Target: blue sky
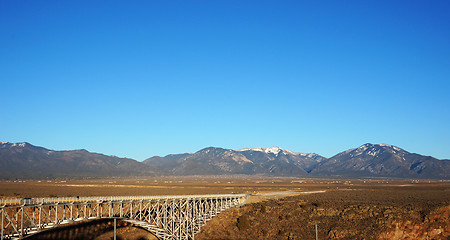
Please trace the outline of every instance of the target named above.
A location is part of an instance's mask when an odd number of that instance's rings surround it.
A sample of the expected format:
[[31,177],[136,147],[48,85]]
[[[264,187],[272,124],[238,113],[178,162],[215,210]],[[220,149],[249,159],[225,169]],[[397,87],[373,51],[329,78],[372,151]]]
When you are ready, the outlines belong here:
[[142,160],[155,155],[196,151],[209,146],[237,149],[245,147],[265,147],[278,146],[298,152],[315,152],[327,157],[368,142],[393,144],[411,152],[450,159],[450,1],[31,1],[0,1],[0,141],[26,142],[56,150],[86,149],[90,151]]

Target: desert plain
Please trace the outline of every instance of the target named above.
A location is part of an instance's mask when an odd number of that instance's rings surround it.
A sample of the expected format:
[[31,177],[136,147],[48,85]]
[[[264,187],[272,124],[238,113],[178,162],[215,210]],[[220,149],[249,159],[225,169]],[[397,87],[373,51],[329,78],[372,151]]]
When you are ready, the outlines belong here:
[[[214,176],[114,178],[22,180],[0,181],[0,198],[102,196],[191,195],[245,193],[251,195],[246,205],[222,212],[207,223],[197,235],[195,239],[315,239],[315,227],[317,226],[318,239],[450,239],[450,181],[377,179],[313,179],[236,175],[228,176]],[[152,239],[151,234],[132,226],[121,224],[119,228],[119,239]],[[109,232],[92,234],[91,239],[111,239],[113,235]],[[33,239],[40,239],[37,234]]]

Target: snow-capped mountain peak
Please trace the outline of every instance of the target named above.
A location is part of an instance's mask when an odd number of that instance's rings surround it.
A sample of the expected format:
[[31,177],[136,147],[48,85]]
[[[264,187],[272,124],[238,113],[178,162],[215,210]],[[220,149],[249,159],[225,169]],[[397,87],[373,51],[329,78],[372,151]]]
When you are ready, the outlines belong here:
[[283,149],[279,147],[273,146],[275,147],[267,148],[266,147],[265,152],[268,153],[272,153],[276,155],[278,155],[282,150],[283,152]]
[[256,151],[263,152],[268,154],[271,153],[275,155],[277,155],[281,153],[286,154],[291,154],[298,155],[298,153],[293,152],[289,150],[286,150],[276,146],[272,146],[274,147],[266,148],[260,148],[262,147],[254,148],[244,148],[236,151]]
[[12,144],[12,147],[25,147],[26,145],[26,143],[24,142],[22,143],[16,143]]
[[264,148],[260,148],[261,147],[257,148],[243,148],[236,151],[257,151],[264,152]]
[[382,143],[378,144],[373,144],[367,143],[357,148],[356,150],[360,151],[364,151],[368,149],[377,148],[384,148],[391,149],[397,151],[403,150],[395,146],[387,144]]
[[24,142],[20,143],[12,143],[5,141],[1,141],[3,142],[0,142],[1,145],[3,145],[3,147],[10,147],[8,148],[16,147],[20,147],[24,148],[23,147],[27,146],[28,143]]
[[392,147],[392,145],[382,143],[377,145],[380,145],[378,146],[387,147]]
[[395,146],[387,144],[373,144],[367,143],[353,150],[341,153],[342,156],[342,154],[346,154],[351,152],[351,157],[361,156],[366,155],[376,158],[383,154],[387,153],[397,155],[404,159],[404,155],[408,153],[404,150]]

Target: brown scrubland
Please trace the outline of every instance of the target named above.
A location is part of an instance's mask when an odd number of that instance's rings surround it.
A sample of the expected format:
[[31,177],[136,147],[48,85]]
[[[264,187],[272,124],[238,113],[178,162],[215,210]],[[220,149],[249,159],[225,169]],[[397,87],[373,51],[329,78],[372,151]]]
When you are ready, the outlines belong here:
[[[0,181],[0,198],[90,196],[173,195],[186,195],[236,193],[252,194],[246,205],[222,212],[207,223],[195,239],[315,239],[315,225],[318,225],[318,239],[450,239],[450,182],[445,181],[369,179],[322,179],[274,178],[259,176],[192,176],[188,177],[129,178],[87,179],[61,179],[25,181]],[[135,227],[124,225],[121,229],[122,239],[151,239]],[[111,233],[101,234],[101,239],[110,239]]]

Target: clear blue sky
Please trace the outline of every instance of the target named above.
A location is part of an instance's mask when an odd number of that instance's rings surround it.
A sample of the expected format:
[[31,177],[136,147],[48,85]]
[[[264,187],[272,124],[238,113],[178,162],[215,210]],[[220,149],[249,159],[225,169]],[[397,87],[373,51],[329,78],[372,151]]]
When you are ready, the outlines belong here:
[[142,160],[155,155],[196,151],[209,146],[237,149],[245,147],[266,147],[277,146],[299,152],[315,152],[327,157],[368,142],[393,144],[411,152],[434,156],[441,159],[450,157],[450,1],[166,1],[50,1],[0,1],[0,141],[26,142],[56,150],[86,149],[90,151]]

